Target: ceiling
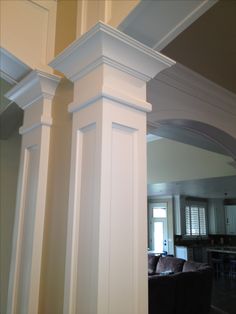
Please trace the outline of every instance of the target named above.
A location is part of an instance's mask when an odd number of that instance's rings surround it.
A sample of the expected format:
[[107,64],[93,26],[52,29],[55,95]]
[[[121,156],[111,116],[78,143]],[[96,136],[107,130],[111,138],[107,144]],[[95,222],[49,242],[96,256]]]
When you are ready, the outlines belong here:
[[236,8],[236,1],[224,0],[217,3],[201,16],[179,35],[161,51],[163,54],[186,66],[225,88],[235,93],[236,93]]
[[[236,94],[236,0],[204,1],[183,1],[179,0],[175,1],[163,1],[143,1],[142,5],[133,12],[132,16],[123,22],[120,27],[122,31],[187,67],[219,85]],[[163,195],[184,194],[193,196],[206,197],[236,198],[236,176],[167,183],[161,183],[148,186],[148,195]],[[220,153],[225,153],[218,145],[211,142],[200,135],[174,125],[163,124],[159,125],[158,129],[154,130],[150,127],[150,131],[154,134]],[[166,33],[162,33],[162,27],[167,30]],[[183,11],[185,16],[181,15]],[[173,20],[175,24],[171,24]]]
[[225,177],[211,178],[195,180],[183,181],[162,183],[152,184],[148,185],[148,196],[155,196],[176,195],[186,195],[194,197],[211,198],[221,198],[228,199],[232,198],[236,199],[236,176],[227,176]]
[[[164,1],[160,0],[156,1],[143,0],[129,16],[123,21],[119,27],[122,31],[156,50],[161,52],[181,64],[205,77],[217,84],[236,94],[236,81],[235,77],[236,69],[236,0],[187,0],[172,0]],[[155,131],[149,124],[150,131],[157,135],[181,142],[224,154],[228,154],[228,152],[211,142],[205,137],[195,133],[186,128],[160,123]]]
[[[187,0],[152,1],[144,0],[137,7],[118,28],[131,36],[157,50],[229,90],[236,93],[236,81],[235,77],[236,69],[236,0],[224,0],[218,1],[214,0]],[[157,184],[148,188],[151,195],[155,190],[156,195],[183,193],[205,197],[208,192],[208,197],[222,196],[226,191],[229,196],[235,197],[236,176],[221,178]],[[32,70],[26,66],[0,47],[0,69],[1,79],[0,83],[1,89],[0,111],[2,111],[0,119],[1,131],[11,125],[14,126],[13,112],[19,108],[14,104],[10,104],[3,96],[7,90]],[[159,135],[177,140],[184,138],[184,142],[222,153],[219,147],[206,141],[195,134],[174,126],[163,125],[159,129]],[[22,120],[22,113],[19,112],[16,123]],[[5,137],[9,136],[6,132]]]

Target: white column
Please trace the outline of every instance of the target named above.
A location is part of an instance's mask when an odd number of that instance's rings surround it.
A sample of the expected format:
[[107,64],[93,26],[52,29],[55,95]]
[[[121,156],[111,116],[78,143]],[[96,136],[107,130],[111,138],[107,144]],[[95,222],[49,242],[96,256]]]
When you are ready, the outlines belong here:
[[146,112],[151,111],[151,105],[146,102],[146,82],[160,71],[172,65],[173,61],[147,47],[118,31],[102,23],[98,24],[70,46],[51,63],[52,67],[62,72],[75,83],[73,103],[69,105],[69,112],[73,113],[72,148],[67,248],[64,305],[64,314],[144,314],[148,313],[147,298],[147,243],[146,142]]
[[20,168],[18,182],[16,210],[13,239],[13,246],[10,271],[10,275],[8,295],[7,314],[38,314],[39,292],[41,267],[43,239],[47,184],[48,165],[50,138],[50,130],[52,123],[51,109],[52,105],[52,100],[57,86],[59,82],[59,77],[34,70],[10,91],[6,96],[11,100],[17,103],[24,111],[24,122],[20,130],[22,138]]

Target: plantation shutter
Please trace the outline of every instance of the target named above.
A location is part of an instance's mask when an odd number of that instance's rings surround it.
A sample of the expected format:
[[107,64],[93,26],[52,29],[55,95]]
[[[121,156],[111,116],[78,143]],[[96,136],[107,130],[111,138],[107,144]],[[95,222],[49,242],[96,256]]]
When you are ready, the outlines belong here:
[[185,219],[186,235],[189,236],[200,236],[205,235],[207,234],[206,225],[206,206],[193,204],[188,204],[185,208]]

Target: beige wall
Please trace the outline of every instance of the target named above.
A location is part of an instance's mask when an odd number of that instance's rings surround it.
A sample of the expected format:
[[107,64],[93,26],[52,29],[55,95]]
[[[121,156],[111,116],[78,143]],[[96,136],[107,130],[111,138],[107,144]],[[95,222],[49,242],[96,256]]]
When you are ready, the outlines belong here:
[[75,0],[58,0],[57,5],[57,18],[56,27],[55,48],[55,55],[56,55],[62,51],[72,42],[76,39],[76,29],[77,7],[77,1]]
[[43,265],[41,277],[40,298],[40,307],[39,314],[59,314],[63,312],[64,277],[66,248],[67,225],[68,205],[69,187],[71,140],[72,116],[67,112],[68,104],[72,101],[73,91],[73,84],[67,80],[63,79],[57,89],[53,104],[53,124],[51,132],[51,140],[50,151],[48,184],[46,213],[43,255]]
[[116,28],[140,2],[140,0],[102,0],[104,1],[98,0],[82,0],[78,1],[77,28],[77,37],[81,36],[81,35],[87,31],[93,26],[100,20]]
[[166,139],[163,139],[148,143],[147,150],[148,184],[154,183],[187,180],[214,177],[236,175],[236,170],[232,166],[228,165],[227,161],[232,161],[232,158],[219,154],[211,152],[188,145]]
[[47,65],[54,56],[55,36],[57,2],[53,0],[33,0],[29,1],[25,0],[0,0],[0,39],[1,41],[0,45],[16,57],[33,69],[37,68],[44,71],[52,72],[52,69]]
[[0,304],[0,313],[6,313],[6,303],[7,295],[10,264],[12,245],[12,236],[14,220],[15,211],[16,193],[18,172],[20,153],[21,138],[17,133],[7,140],[0,140],[0,243],[0,279],[0,292],[1,290],[0,297],[1,295]]

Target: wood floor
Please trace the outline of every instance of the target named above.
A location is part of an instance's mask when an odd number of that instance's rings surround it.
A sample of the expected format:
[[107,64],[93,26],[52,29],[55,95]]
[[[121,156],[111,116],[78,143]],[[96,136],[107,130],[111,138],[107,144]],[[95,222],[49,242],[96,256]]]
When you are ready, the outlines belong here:
[[226,277],[221,277],[216,280],[214,280],[212,298],[212,304],[213,306],[211,314],[216,314],[220,313],[225,314],[236,314],[236,278],[232,279],[230,279]]

